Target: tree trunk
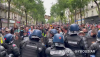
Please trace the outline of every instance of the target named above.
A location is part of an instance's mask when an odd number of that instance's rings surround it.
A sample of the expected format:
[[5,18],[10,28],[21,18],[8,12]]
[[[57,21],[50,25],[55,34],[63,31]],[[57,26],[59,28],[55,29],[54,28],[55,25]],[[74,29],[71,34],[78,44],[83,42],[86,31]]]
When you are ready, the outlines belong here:
[[94,0],[94,1],[97,6],[99,14],[98,17],[99,15],[99,20],[100,18],[100,12],[99,3],[98,5],[97,0]]
[[10,13],[10,4],[11,0],[7,0],[8,2],[8,27],[9,29],[9,25]]
[[0,28],[2,28],[2,23],[0,18]]
[[37,24],[37,19],[36,21],[36,26]]
[[60,15],[60,25],[62,23],[62,19]]
[[36,19],[36,26],[38,23],[38,19]]
[[70,18],[69,20],[69,24],[71,24]]
[[27,25],[27,12],[25,10],[26,18],[26,27]]
[[62,16],[61,18],[61,25],[62,23]]
[[21,23],[22,18],[22,14],[21,14],[20,25],[21,27],[22,21]]
[[[2,23],[1,23],[1,14],[0,14],[0,28],[2,28]],[[1,4],[1,0],[0,0],[0,4]],[[1,7],[0,10],[1,10]],[[1,13],[1,12],[0,12]]]
[[73,18],[73,14],[71,12],[71,24],[75,23],[74,22]]
[[75,10],[75,24],[76,22],[76,8]]
[[73,23],[72,20],[72,15],[71,18],[71,25]]
[[82,12],[80,7],[80,12],[81,24],[82,26]]

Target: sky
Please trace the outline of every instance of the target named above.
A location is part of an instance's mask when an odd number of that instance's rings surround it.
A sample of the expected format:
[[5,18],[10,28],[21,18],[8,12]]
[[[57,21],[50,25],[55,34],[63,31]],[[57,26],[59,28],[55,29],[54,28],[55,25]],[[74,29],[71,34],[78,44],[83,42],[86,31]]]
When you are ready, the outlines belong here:
[[45,13],[46,11],[45,15],[49,15],[50,17],[50,12],[51,6],[57,2],[57,0],[42,0],[44,3],[43,4],[45,8]]

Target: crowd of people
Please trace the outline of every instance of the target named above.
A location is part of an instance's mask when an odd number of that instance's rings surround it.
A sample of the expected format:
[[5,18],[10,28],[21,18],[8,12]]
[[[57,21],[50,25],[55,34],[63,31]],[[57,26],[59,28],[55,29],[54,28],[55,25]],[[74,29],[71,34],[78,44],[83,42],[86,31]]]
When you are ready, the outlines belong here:
[[74,24],[65,24],[61,25],[53,24],[43,24],[39,25],[25,26],[19,26],[21,27],[16,26],[8,28],[7,27],[3,28],[0,29],[0,57],[11,57],[9,56],[14,57],[94,57],[92,56],[96,57],[100,57],[100,24],[91,24],[87,23],[85,24],[80,24],[82,25]]

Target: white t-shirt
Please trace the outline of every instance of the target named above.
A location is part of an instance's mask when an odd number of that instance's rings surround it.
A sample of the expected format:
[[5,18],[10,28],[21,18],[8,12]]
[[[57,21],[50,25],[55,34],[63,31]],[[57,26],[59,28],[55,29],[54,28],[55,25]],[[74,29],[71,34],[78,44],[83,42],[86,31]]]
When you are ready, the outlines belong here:
[[33,30],[29,30],[30,34],[33,33],[34,29]]

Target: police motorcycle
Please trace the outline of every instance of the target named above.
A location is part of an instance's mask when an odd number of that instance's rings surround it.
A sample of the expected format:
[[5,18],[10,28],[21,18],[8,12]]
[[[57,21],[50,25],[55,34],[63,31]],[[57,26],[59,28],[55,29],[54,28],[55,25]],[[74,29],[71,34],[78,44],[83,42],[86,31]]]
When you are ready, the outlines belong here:
[[13,35],[9,33],[10,34],[6,34],[4,37],[5,41],[5,43],[3,43],[4,48],[7,50],[7,55],[8,53],[9,57],[17,57],[21,54],[20,53],[19,49],[16,44],[14,44],[13,40],[14,42],[14,38]]
[[72,49],[75,53],[76,57],[85,57],[85,55],[81,52],[76,52],[80,50],[81,50],[81,51],[86,49],[86,45],[85,47],[86,44],[84,40],[82,40],[84,39],[79,36],[78,35],[79,29],[79,25],[75,24],[71,24],[73,25],[70,25],[69,30],[69,32],[66,38],[65,39],[65,43],[68,48]]
[[92,54],[89,55],[89,57],[94,57],[92,56],[96,57],[100,57],[100,29],[97,34],[96,42],[95,42],[92,44],[91,45],[89,48],[89,50],[95,51],[90,53]]
[[59,34],[55,34],[53,38],[53,45],[52,46],[47,48],[46,51],[46,57],[76,57],[74,53],[71,49],[65,47],[64,44],[64,40],[63,35]]
[[34,57],[32,56],[37,57],[45,57],[45,45],[41,42],[42,32],[39,30],[34,30],[34,31],[31,35],[30,33],[29,40],[30,41],[22,41],[20,47],[21,52],[19,53],[21,53],[21,57]]
[[46,39],[48,40],[46,40],[47,42],[46,46],[47,44],[47,47],[51,47],[51,46],[53,42],[52,41],[54,36],[57,32],[57,30],[55,29],[51,29],[49,33],[50,33],[50,37]]

